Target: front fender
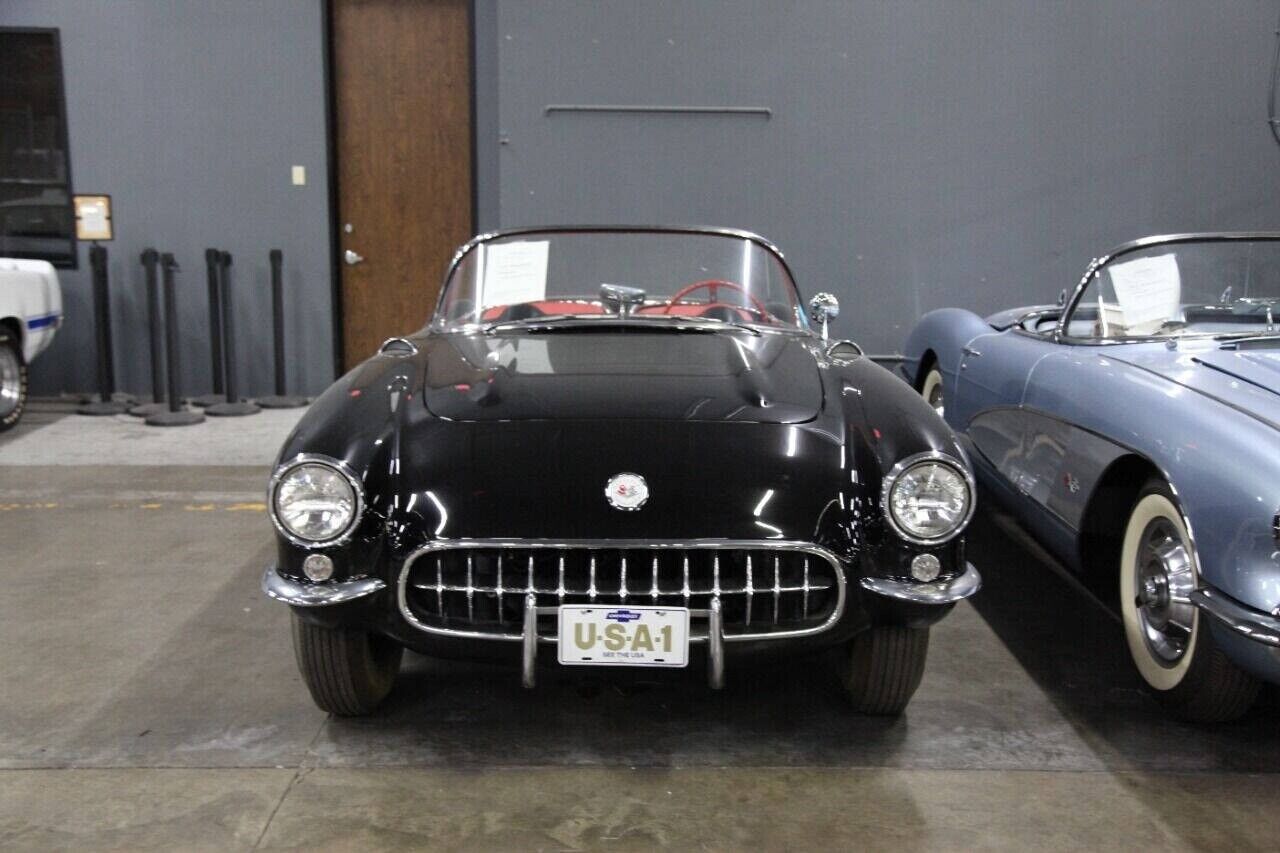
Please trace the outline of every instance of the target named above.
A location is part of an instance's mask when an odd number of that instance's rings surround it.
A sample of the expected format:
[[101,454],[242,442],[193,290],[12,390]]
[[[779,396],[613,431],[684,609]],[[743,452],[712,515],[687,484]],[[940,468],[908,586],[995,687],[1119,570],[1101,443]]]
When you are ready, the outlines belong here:
[[[324,549],[335,561],[335,577],[361,577],[377,570],[394,538],[387,535],[390,521],[397,508],[399,442],[403,424],[410,412],[421,413],[424,407],[411,405],[420,385],[423,362],[419,356],[407,357],[387,354],[374,356],[339,379],[312,404],[284,443],[277,459],[277,466],[304,454],[316,454],[344,462],[364,488],[365,510],[354,534],[344,544]],[[277,535],[280,573],[301,578],[301,563],[310,551]]]
[[911,330],[902,347],[904,359],[899,369],[901,377],[916,388],[922,378],[923,363],[928,353],[933,354],[943,375],[946,389],[954,394],[955,379],[964,346],[978,336],[992,332],[992,327],[976,314],[965,309],[943,308],[925,314]]
[[847,441],[846,475],[852,497],[849,508],[860,551],[866,559],[865,572],[908,578],[910,560],[919,553],[930,552],[938,556],[948,577],[964,573],[962,535],[938,546],[920,546],[905,541],[896,534],[884,518],[881,496],[884,479],[899,461],[920,453],[937,452],[954,458],[972,473],[966,456],[949,425],[912,388],[895,379],[889,371],[865,358],[853,359],[834,372],[830,395],[837,396],[843,412]]
[[[1133,365],[1082,347],[1047,358],[1036,367],[1035,381],[1028,383],[1024,407],[1049,413],[1139,455],[1160,471],[1176,493],[1193,536],[1203,579],[1242,603],[1270,613],[1280,607],[1280,546],[1272,529],[1280,501],[1280,460],[1261,449],[1276,447],[1277,433],[1269,424]],[[1061,488],[1076,472],[1067,470],[1052,487]]]

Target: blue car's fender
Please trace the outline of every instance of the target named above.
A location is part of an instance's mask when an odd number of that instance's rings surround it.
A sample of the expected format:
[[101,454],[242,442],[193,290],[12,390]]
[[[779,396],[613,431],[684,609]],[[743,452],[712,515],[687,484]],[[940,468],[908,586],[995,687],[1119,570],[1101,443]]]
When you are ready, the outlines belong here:
[[1041,361],[1027,384],[1023,408],[1029,412],[1045,412],[1087,434],[1069,438],[1073,445],[1063,449],[1063,469],[1051,488],[1066,493],[1082,474],[1070,468],[1078,464],[1082,469],[1103,459],[1107,450],[1085,451],[1086,446],[1104,442],[1112,446],[1110,466],[1129,453],[1143,458],[1159,471],[1176,493],[1193,536],[1203,579],[1242,603],[1269,613],[1280,609],[1280,555],[1272,527],[1280,500],[1280,459],[1275,456],[1276,427],[1207,396],[1201,395],[1094,347],[1072,346]]
[[953,395],[963,347],[977,336],[992,333],[993,327],[976,314],[965,309],[943,308],[925,314],[910,332],[902,347],[903,359],[898,368],[899,376],[917,389],[923,377],[923,370],[926,360],[933,358],[943,377],[944,395]]

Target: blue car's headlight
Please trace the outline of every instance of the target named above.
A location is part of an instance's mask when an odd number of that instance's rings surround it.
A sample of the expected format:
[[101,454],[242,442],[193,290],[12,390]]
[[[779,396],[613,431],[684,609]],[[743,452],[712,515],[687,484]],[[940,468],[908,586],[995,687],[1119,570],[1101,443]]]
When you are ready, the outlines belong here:
[[974,507],[974,484],[971,476],[959,460],[941,453],[926,453],[906,458],[894,466],[885,480],[882,498],[883,510],[890,525],[902,538],[917,544],[931,545],[940,544],[959,534],[970,520]]

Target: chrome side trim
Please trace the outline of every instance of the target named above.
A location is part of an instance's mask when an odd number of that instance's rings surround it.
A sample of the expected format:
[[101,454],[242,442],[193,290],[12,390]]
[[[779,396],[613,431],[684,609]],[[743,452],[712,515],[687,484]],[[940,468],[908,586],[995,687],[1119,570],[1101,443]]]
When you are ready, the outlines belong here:
[[[908,456],[898,461],[884,478],[880,498],[882,514],[895,534],[906,541],[917,545],[934,546],[950,541],[963,532],[971,521],[976,508],[977,491],[974,476],[966,462],[951,455],[937,451],[928,451]],[[961,473],[968,487],[969,499],[967,510],[963,519],[950,533],[937,538],[927,539],[914,536],[901,529],[893,517],[889,503],[892,490],[900,476],[915,465],[932,461],[950,465]]]
[[268,597],[294,606],[309,607],[318,607],[344,603],[376,593],[386,587],[385,582],[377,578],[362,578],[348,581],[315,583],[303,583],[280,575],[275,567],[269,567],[263,575],[261,589]]
[[982,585],[982,580],[980,575],[972,564],[966,564],[966,570],[959,576],[951,579],[922,583],[867,577],[861,578],[861,585],[869,591],[895,599],[919,604],[936,605],[950,604],[969,597],[979,591]]
[[1192,604],[1224,624],[1233,631],[1253,641],[1275,648],[1280,648],[1280,619],[1243,605],[1211,587],[1203,587],[1191,592],[1189,597]]
[[[280,464],[273,473],[268,484],[267,504],[269,516],[277,531],[290,542],[302,548],[311,549],[334,547],[347,541],[359,526],[365,506],[363,485],[353,469],[344,461],[321,454],[301,453],[291,459]],[[303,539],[295,535],[280,522],[276,514],[276,492],[282,479],[288,472],[301,465],[309,463],[325,465],[334,469],[344,476],[354,493],[356,504],[349,526],[338,535],[327,540],[317,541]]]
[[[806,553],[826,560],[833,568],[837,585],[836,604],[825,622],[807,628],[784,631],[735,634],[723,637],[725,642],[788,639],[819,634],[833,627],[844,614],[847,596],[847,582],[843,563],[833,552],[811,543],[781,540],[733,540],[711,539],[679,540],[569,540],[467,539],[463,540],[438,540],[427,544],[410,554],[404,563],[396,583],[396,598],[400,613],[408,624],[427,633],[448,637],[493,640],[522,641],[523,635],[447,628],[428,625],[414,616],[407,602],[408,578],[413,565],[419,558],[438,551],[483,548],[619,550],[664,549],[772,550]],[[538,642],[551,643],[558,641],[556,635],[539,635]],[[706,642],[708,637],[692,635],[689,642]]]

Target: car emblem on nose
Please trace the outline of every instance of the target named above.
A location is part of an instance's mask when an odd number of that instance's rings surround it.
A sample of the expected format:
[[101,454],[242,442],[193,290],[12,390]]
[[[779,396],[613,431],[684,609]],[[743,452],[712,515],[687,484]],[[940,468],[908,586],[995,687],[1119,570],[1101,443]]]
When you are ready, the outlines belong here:
[[611,506],[618,510],[631,511],[640,509],[648,499],[649,495],[647,484],[643,477],[637,474],[624,472],[616,474],[608,480],[605,490],[605,495]]

